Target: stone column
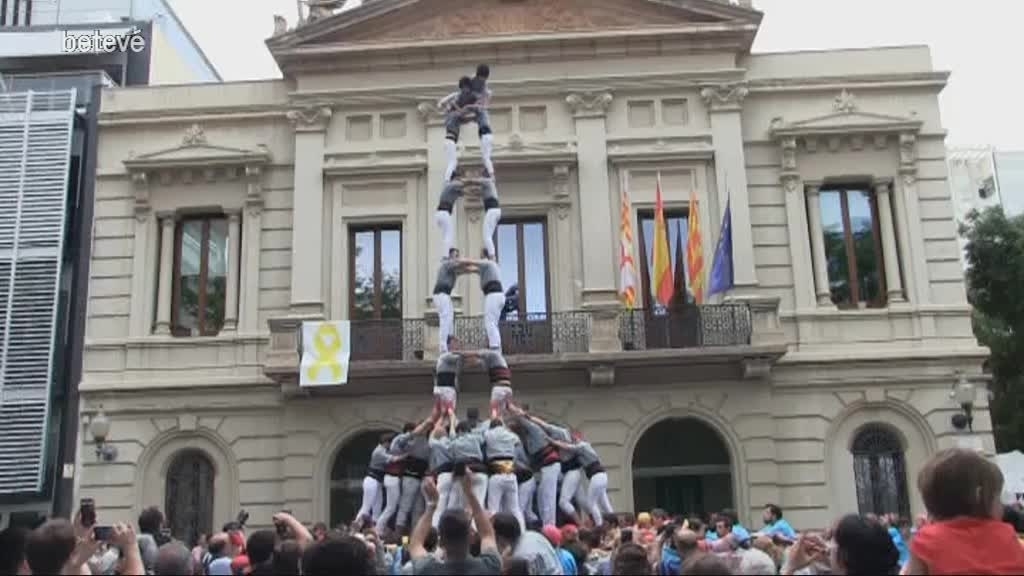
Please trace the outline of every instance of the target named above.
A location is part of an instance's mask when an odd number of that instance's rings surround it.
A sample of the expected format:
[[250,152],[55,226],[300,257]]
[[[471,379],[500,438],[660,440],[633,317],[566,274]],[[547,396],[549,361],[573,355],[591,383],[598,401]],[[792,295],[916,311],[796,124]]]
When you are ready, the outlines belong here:
[[794,285],[795,306],[796,310],[807,310],[816,307],[816,297],[813,268],[810,258],[811,250],[808,236],[807,203],[802,179],[797,167],[797,142],[795,137],[782,137],[780,144],[780,149],[782,161],[780,178],[785,196],[787,219],[787,230],[792,266]]
[[240,223],[241,215],[239,211],[229,211],[228,215],[228,264],[225,301],[225,314],[223,332],[236,332],[238,327],[238,313],[240,261],[241,247],[240,236],[241,228]]
[[173,213],[162,213],[157,215],[160,221],[161,237],[157,298],[158,297],[155,333],[159,335],[170,335],[171,319],[171,311],[173,288],[173,276],[172,272],[174,255],[175,219]]
[[900,273],[899,259],[893,222],[890,194],[890,184],[886,182],[876,184],[875,189],[878,205],[885,275],[887,288],[888,303],[899,303],[905,301]]
[[291,296],[290,308],[292,313],[319,316],[324,314],[323,275],[323,246],[325,242],[323,231],[324,193],[323,168],[326,130],[332,114],[331,107],[314,105],[286,113],[295,128],[295,144],[292,245]]
[[817,302],[819,306],[828,306],[832,305],[828,277],[827,262],[824,241],[820,201],[820,189],[818,185],[808,187],[806,192],[808,219],[809,217],[812,261],[814,272],[814,280]]
[[[716,179],[718,195],[718,220],[724,213],[727,200],[731,199],[734,280],[737,289],[742,292],[745,287],[752,287],[758,284],[756,272],[753,244],[741,114],[743,101],[748,93],[747,87],[740,83],[704,87],[700,92],[710,112],[710,121],[715,158]],[[720,222],[711,222],[711,228],[717,231],[720,227]]]
[[583,251],[583,303],[585,307],[593,305],[604,306],[617,302],[617,287],[614,258],[617,242],[617,230],[612,217],[613,207],[608,170],[606,114],[613,100],[612,94],[607,92],[593,93],[571,93],[565,99],[575,118],[575,130],[578,146],[578,174],[580,198],[580,214]]
[[137,338],[150,334],[153,328],[152,293],[147,287],[151,288],[153,274],[149,272],[149,265],[156,261],[155,250],[157,241],[155,219],[149,201],[150,192],[149,188],[150,182],[148,176],[145,172],[132,173],[132,179],[135,190],[134,212],[135,218],[133,248],[132,278],[131,283],[130,336]]

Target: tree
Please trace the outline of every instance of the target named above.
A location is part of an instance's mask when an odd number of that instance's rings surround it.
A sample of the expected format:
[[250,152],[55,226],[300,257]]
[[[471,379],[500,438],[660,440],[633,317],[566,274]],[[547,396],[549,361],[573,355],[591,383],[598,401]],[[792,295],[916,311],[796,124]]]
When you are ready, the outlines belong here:
[[973,321],[975,335],[981,343],[992,350],[989,365],[993,378],[991,388],[993,396],[990,408],[997,448],[1001,452],[1024,447],[1024,345],[1024,215],[1008,219],[1000,206],[979,213],[975,211],[968,215],[966,223],[961,227],[961,234],[967,239],[966,254],[968,266],[967,276],[969,301],[974,306]]

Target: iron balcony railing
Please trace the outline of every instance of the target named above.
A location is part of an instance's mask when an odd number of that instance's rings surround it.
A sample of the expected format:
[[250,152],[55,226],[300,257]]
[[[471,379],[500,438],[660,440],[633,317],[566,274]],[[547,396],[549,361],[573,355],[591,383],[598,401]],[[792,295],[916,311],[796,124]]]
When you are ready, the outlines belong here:
[[674,309],[624,310],[620,316],[619,336],[624,350],[673,349],[749,345],[751,340],[752,320],[749,307],[741,302],[710,305],[689,305]]
[[[619,335],[624,351],[746,345],[750,343],[752,326],[750,310],[745,304],[719,304],[715,305],[689,306],[673,310],[667,309],[622,311],[619,318]],[[503,350],[506,355],[536,355],[589,352],[592,322],[591,313],[584,311],[554,313],[512,314],[499,322]],[[353,320],[351,330],[351,357],[353,361],[422,360],[424,356],[426,322],[422,319],[382,319],[378,320]],[[483,317],[456,317],[455,322],[455,336],[458,347],[465,349],[484,349],[488,343]]]

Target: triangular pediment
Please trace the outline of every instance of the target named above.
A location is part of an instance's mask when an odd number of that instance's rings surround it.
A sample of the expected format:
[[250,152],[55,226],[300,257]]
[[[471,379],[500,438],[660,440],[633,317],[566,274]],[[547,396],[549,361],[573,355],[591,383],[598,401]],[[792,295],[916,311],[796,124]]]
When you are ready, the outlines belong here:
[[269,161],[269,151],[264,147],[253,149],[246,149],[209,144],[200,128],[192,126],[186,133],[181,145],[134,156],[124,161],[124,165],[131,171],[141,171],[160,168],[183,168],[263,164]]
[[484,39],[508,36],[530,36],[542,34],[577,33],[731,23],[760,23],[761,12],[715,0],[375,0],[357,8],[333,15],[271,39],[268,43],[272,49],[319,45],[430,42],[465,39]]
[[777,137],[879,133],[918,132],[923,123],[915,117],[905,117],[861,111],[852,95],[844,91],[834,101],[832,113],[791,122],[787,122],[780,118],[773,120],[771,130],[773,136]]

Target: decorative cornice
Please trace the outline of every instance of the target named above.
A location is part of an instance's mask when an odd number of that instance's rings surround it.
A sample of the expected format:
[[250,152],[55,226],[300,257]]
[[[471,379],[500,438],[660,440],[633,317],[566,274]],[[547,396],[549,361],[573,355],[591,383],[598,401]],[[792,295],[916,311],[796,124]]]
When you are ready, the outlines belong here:
[[666,138],[609,138],[607,144],[607,154],[609,161],[615,164],[624,164],[640,162],[659,162],[704,161],[714,158],[714,148],[709,133],[693,136]]
[[263,174],[262,166],[249,164],[245,166],[246,190],[245,206],[252,217],[262,213],[264,206],[264,199],[262,182]]
[[318,103],[313,103],[289,110],[286,114],[287,119],[293,124],[294,129],[298,132],[321,132],[325,130],[332,116],[333,112],[330,104]]
[[575,118],[600,117],[605,116],[614,98],[610,92],[606,91],[599,92],[574,92],[566,96],[565,101]]
[[746,82],[737,82],[735,83],[704,86],[699,93],[711,112],[730,111],[736,111],[741,109],[743,101],[749,93],[749,89]]
[[[536,166],[573,165],[577,163],[578,157],[578,151],[576,141],[570,141],[530,142],[523,139],[510,137],[508,142],[496,144],[493,151],[492,157],[495,163],[508,166]],[[469,168],[479,167],[481,163],[480,151],[478,146],[472,146],[464,149],[460,155],[459,165]]]
[[420,174],[425,173],[427,166],[427,150],[420,148],[409,149],[350,153],[328,151],[324,166],[324,174],[331,176],[344,176],[378,174]]
[[[909,118],[861,111],[853,94],[844,89],[833,101],[833,113],[788,123],[781,117],[774,118],[771,122],[769,130],[774,139],[781,140],[788,138],[801,137],[808,141],[820,136],[826,137],[830,150],[837,150],[840,136],[858,137],[851,141],[853,148],[863,147],[863,136],[875,136],[896,133],[904,133],[917,134],[921,129],[924,123],[913,114]],[[812,142],[810,152],[815,150],[817,142]],[[880,142],[876,137],[875,146]]]

